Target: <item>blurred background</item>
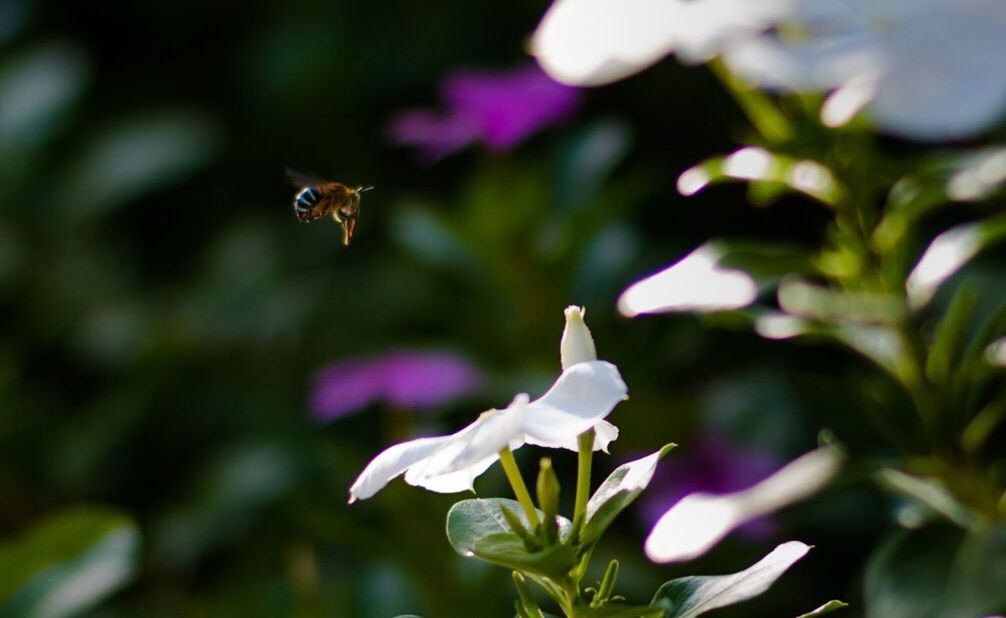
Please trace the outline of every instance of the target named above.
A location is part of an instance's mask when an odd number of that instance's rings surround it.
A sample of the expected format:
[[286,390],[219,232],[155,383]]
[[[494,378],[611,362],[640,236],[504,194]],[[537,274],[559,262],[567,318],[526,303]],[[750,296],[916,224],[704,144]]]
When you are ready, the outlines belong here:
[[[751,208],[742,187],[725,187],[685,200],[674,189],[678,173],[707,156],[730,150],[747,131],[744,119],[709,70],[667,63],[607,88],[578,92],[538,85],[523,45],[547,6],[544,2],[362,1],[71,3],[0,0],[0,547],[0,593],[12,593],[50,556],[74,590],[40,583],[23,595],[54,595],[47,605],[97,616],[510,616],[513,593],[508,572],[455,556],[443,535],[444,515],[456,499],[396,483],[372,499],[348,507],[347,488],[368,460],[387,444],[413,436],[452,431],[521,390],[539,395],[557,373],[563,307],[583,303],[601,357],[618,364],[632,397],[609,418],[623,431],[610,455],[595,459],[596,477],[671,440],[678,443],[655,487],[620,521],[598,550],[596,569],[614,555],[624,561],[619,593],[645,603],[659,583],[681,575],[735,572],[783,541],[796,538],[816,548],[767,595],[718,616],[795,616],[835,597],[857,603],[870,549],[887,530],[892,503],[858,484],[841,484],[814,500],[744,529],[694,564],[663,566],[646,562],[641,545],[655,518],[686,490],[738,490],[817,443],[818,430],[829,429],[855,448],[880,449],[853,411],[864,393],[894,409],[908,405],[878,372],[836,348],[764,341],[743,328],[686,317],[620,318],[614,300],[627,285],[716,235],[818,245],[828,217],[819,205],[788,196],[767,208]],[[287,167],[375,190],[364,195],[360,223],[348,249],[336,222],[297,223]],[[528,120],[496,117],[507,95],[528,97]],[[510,494],[498,466],[477,481],[479,495]],[[551,453],[567,489],[573,486],[574,453]],[[447,362],[458,387],[428,393],[444,369]],[[529,447],[517,453],[527,475],[542,451]],[[357,389],[352,402],[339,402],[339,388]]]

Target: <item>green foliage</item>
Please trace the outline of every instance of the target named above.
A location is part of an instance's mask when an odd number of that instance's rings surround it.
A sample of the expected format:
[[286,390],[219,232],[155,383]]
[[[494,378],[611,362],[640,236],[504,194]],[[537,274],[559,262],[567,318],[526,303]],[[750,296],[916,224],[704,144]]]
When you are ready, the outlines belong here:
[[[503,513],[504,508],[513,513],[517,513],[524,528],[528,529],[530,525],[518,502],[514,500],[499,498],[461,500],[453,505],[447,515],[447,538],[454,550],[465,557],[474,554],[480,541],[492,536],[512,534],[512,530]],[[560,541],[567,539],[571,530],[571,522],[559,515],[558,520]],[[545,515],[539,510],[539,517]]]
[[660,460],[677,445],[669,443],[655,453],[643,458],[619,466],[602,483],[588,501],[586,513],[586,522],[580,536],[580,542],[588,548],[598,541],[614,519],[640,495],[652,479]]
[[100,508],[80,508],[49,517],[0,547],[0,616],[53,617],[74,615],[86,610],[126,585],[136,576],[139,560],[140,538],[136,523],[117,511]]
[[719,608],[745,601],[763,593],[791,566],[811,548],[794,541],[779,546],[761,560],[745,570],[730,575],[712,576],[689,576],[670,581],[660,586],[650,605],[666,610],[666,618],[691,618]]
[[843,608],[848,607],[848,604],[842,601],[836,600],[831,600],[814,610],[796,617],[799,618],[812,618],[828,614]]

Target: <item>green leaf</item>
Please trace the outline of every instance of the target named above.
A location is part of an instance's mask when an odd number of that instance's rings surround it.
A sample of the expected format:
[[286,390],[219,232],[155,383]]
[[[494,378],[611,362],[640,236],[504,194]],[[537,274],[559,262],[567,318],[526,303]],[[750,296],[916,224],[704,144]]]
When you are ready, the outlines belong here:
[[802,160],[770,152],[759,147],[745,147],[727,156],[711,158],[687,170],[679,176],[677,186],[680,193],[686,196],[693,195],[711,184],[735,180],[762,183],[769,183],[807,195],[829,205],[837,204],[845,192],[830,170],[822,164],[809,160]]
[[476,541],[472,553],[483,560],[513,569],[556,579],[564,577],[576,564],[576,555],[571,545],[551,545],[536,551],[529,551],[521,538],[514,533],[496,533],[483,537]]
[[130,519],[117,511],[101,508],[78,508],[46,519],[20,536],[0,546],[0,616],[37,617],[57,617],[79,613],[99,602],[126,584],[136,573],[140,541],[138,528]]
[[744,271],[757,280],[761,286],[776,282],[786,276],[797,274],[816,275],[818,271],[815,264],[814,257],[801,247],[779,243],[774,244],[745,241],[718,239],[716,242],[722,253],[718,263],[721,267],[732,268]]
[[796,279],[788,279],[779,286],[778,297],[779,303],[787,313],[803,318],[813,319],[830,324],[854,323],[863,324],[891,324],[903,319],[906,311],[903,301],[899,297],[859,292],[847,292],[810,284]]
[[45,43],[8,58],[0,69],[0,157],[6,160],[25,154],[23,149],[41,145],[57,131],[66,126],[67,116],[82,94],[88,80],[89,69],[87,59],[80,49],[61,43]]
[[914,169],[911,175],[900,179],[891,190],[884,210],[886,214],[874,233],[874,242],[881,251],[888,251],[897,247],[911,228],[927,214],[954,201],[971,201],[984,200],[1001,191],[1006,181],[1006,148],[996,147],[963,152],[942,153]]
[[1006,561],[1006,524],[1000,524],[972,532],[964,539],[954,560],[954,569],[950,576],[943,615],[985,616],[1002,614],[1006,604]]
[[943,283],[956,273],[981,252],[1006,239],[1006,215],[1000,215],[977,222],[959,225],[941,233],[932,241],[913,268],[906,282],[906,289],[912,308],[921,308],[931,300]]
[[793,564],[807,553],[811,547],[796,541],[791,541],[778,546],[761,560],[743,571],[731,575],[711,576],[690,576],[669,581],[660,587],[650,605],[667,610],[666,618],[691,618],[712,610],[744,601],[762,594]]
[[[518,515],[525,528],[532,529],[519,503],[514,500],[499,498],[489,498],[487,499],[469,499],[455,503],[448,513],[446,526],[448,539],[455,551],[464,556],[474,555],[477,542],[495,534],[513,534],[502,512],[502,507],[506,507]],[[560,516],[558,520],[560,541],[568,538],[571,530],[571,522]],[[539,517],[543,517],[543,513],[538,511]]]
[[839,600],[832,600],[812,611],[799,616],[796,618],[813,618],[830,613],[842,608],[848,607],[848,604]]
[[598,540],[617,515],[635,500],[649,484],[655,472],[658,463],[676,444],[667,444],[658,451],[648,456],[624,464],[615,469],[588,500],[586,512],[586,522],[580,536],[582,546],[589,546]]
[[889,489],[920,502],[963,528],[971,528],[977,524],[977,518],[969,509],[958,501],[939,480],[913,476],[894,469],[882,469],[877,474],[878,480]]
[[57,198],[66,221],[77,222],[103,215],[147,193],[168,187],[208,163],[219,150],[219,131],[217,125],[204,115],[190,112],[169,112],[141,117],[114,125],[97,136],[77,155],[59,189]]
[[946,525],[938,525],[899,533],[892,536],[874,553],[867,566],[865,575],[864,596],[866,615],[870,618],[939,618],[950,615],[968,615],[952,612],[948,614],[941,609],[947,594],[947,582],[963,535],[959,529]]

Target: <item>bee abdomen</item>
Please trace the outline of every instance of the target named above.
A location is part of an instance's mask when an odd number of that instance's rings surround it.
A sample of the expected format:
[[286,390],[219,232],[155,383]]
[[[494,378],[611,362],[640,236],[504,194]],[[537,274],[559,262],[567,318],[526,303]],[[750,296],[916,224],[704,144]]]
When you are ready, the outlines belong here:
[[317,187],[310,186],[303,189],[297,194],[294,200],[294,210],[298,219],[302,221],[311,221],[314,208],[318,203],[323,195]]

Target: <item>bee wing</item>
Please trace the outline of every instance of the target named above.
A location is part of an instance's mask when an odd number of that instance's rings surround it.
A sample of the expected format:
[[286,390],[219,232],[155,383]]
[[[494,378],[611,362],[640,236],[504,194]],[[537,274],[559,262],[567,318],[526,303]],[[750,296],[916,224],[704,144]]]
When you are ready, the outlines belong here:
[[313,174],[290,169],[286,167],[285,171],[287,176],[291,183],[300,188],[319,185],[326,182]]

